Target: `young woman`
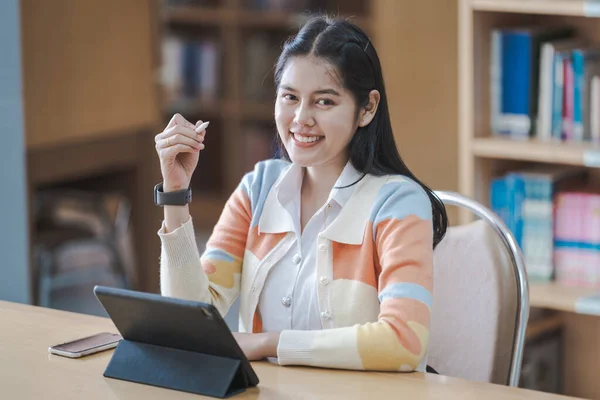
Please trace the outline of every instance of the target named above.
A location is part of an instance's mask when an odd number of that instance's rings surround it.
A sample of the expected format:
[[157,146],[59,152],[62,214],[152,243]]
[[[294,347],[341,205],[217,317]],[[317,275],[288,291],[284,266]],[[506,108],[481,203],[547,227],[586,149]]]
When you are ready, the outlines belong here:
[[[239,295],[240,299],[239,332],[234,335],[250,361],[274,357],[282,365],[305,365],[345,369],[402,371],[425,370],[432,291],[433,248],[444,236],[447,224],[444,206],[431,190],[418,181],[401,160],[394,141],[380,63],[372,43],[358,27],[347,21],[315,16],[285,45],[275,70],[276,89],[275,117],[282,158],[260,162],[243,179],[228,201],[201,257],[198,251],[187,205],[165,205],[165,218],[159,234],[162,243],[161,266],[161,294],[212,303],[224,315]],[[163,132],[156,136],[156,146],[160,159],[164,193],[180,194],[188,188],[207,131],[195,132],[203,121],[193,124],[176,114]]]

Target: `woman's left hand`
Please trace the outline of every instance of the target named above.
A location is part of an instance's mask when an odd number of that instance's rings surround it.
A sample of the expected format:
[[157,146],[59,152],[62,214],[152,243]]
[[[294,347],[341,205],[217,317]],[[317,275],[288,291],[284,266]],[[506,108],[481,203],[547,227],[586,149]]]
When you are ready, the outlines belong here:
[[268,357],[277,357],[277,347],[280,335],[278,332],[258,333],[249,333],[233,332],[234,337],[245,354],[249,361],[256,361],[264,359]]

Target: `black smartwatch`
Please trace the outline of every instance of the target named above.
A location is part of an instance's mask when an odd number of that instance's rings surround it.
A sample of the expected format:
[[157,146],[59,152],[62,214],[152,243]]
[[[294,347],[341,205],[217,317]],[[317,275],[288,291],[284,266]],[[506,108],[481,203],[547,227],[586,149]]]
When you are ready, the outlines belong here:
[[186,189],[177,191],[169,192],[163,192],[163,183],[161,182],[154,187],[154,201],[157,206],[184,206],[192,201],[192,191],[190,186]]

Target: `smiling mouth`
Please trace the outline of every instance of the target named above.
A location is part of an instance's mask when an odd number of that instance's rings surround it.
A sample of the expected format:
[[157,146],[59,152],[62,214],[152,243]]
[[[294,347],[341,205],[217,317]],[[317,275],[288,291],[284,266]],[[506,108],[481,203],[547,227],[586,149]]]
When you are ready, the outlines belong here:
[[324,136],[310,135],[306,135],[296,134],[292,132],[290,132],[295,141],[302,143],[309,143],[307,144],[314,143],[320,141],[324,139]]

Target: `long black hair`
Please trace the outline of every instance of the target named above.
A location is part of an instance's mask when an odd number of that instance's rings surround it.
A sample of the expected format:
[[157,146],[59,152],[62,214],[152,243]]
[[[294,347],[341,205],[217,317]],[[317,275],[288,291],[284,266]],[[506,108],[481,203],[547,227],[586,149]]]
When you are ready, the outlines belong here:
[[[357,104],[356,118],[361,108],[368,106],[370,92],[375,89],[380,92],[380,103],[373,119],[366,127],[359,127],[349,143],[350,161],[360,173],[377,175],[398,174],[409,177],[423,187],[431,201],[432,208],[434,236],[433,241],[435,247],[444,237],[448,224],[446,211],[443,204],[433,191],[417,179],[404,163],[398,151],[392,130],[386,94],[380,62],[375,49],[366,34],[358,27],[349,21],[319,15],[311,18],[294,37],[287,40],[276,65],[275,74],[275,85],[279,87],[283,71],[289,59],[294,57],[311,55],[324,60],[336,68],[343,85],[354,97]],[[279,141],[281,156],[289,160],[287,153]]]

